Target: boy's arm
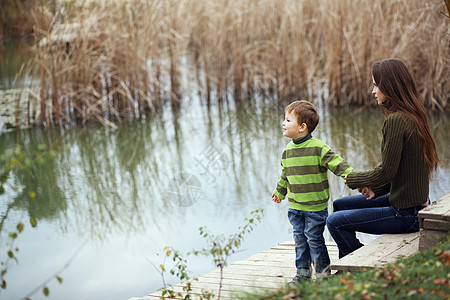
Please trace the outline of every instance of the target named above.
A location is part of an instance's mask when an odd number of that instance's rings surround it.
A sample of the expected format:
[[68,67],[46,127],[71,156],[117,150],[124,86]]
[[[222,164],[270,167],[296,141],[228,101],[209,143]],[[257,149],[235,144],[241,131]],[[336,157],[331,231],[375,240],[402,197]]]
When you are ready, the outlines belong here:
[[273,196],[275,196],[281,200],[282,200],[286,197],[287,191],[287,183],[288,183],[284,168],[284,166],[282,166],[282,173],[280,179],[277,184],[277,186],[273,193],[272,199],[274,198]]
[[287,177],[285,171],[284,163],[286,158],[286,150],[285,150],[282,155],[281,165],[282,169],[281,175],[279,180],[277,184],[277,186],[272,195],[272,200],[273,200],[278,203],[279,203],[279,202],[274,200],[274,196],[276,196],[279,200],[280,198],[280,202],[286,197],[287,192],[287,188],[288,182]]
[[276,202],[277,203],[281,203],[282,201],[282,199],[281,199],[274,194],[272,194],[272,201]]
[[322,148],[322,155],[321,160],[322,166],[326,168],[332,172],[337,176],[341,176],[344,180],[346,176],[350,173],[355,171],[344,159],[337,154],[332,151],[328,146]]

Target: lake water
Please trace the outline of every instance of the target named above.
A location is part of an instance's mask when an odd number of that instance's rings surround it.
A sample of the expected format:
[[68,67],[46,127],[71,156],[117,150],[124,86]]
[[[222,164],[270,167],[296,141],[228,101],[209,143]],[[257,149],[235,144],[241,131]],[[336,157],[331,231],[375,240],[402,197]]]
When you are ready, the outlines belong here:
[[[161,114],[143,119],[123,122],[117,131],[94,125],[68,129],[32,129],[0,134],[0,153],[19,145],[28,153],[34,153],[41,144],[59,148],[56,157],[44,165],[35,164],[31,172],[18,172],[9,176],[5,194],[0,196],[1,241],[0,260],[4,263],[9,246],[8,232],[12,232],[18,222],[23,222],[26,227],[13,246],[18,248],[18,264],[12,263],[5,278],[9,287],[0,292],[0,299],[21,299],[49,278],[59,275],[64,279],[61,285],[54,279],[47,283],[51,294],[46,298],[39,290],[32,299],[125,299],[148,294],[162,287],[162,278],[153,265],[163,264],[163,247],[171,246],[183,253],[206,246],[199,234],[198,227],[206,226],[210,232],[227,236],[236,232],[253,209],[265,209],[262,222],[246,237],[239,251],[230,257],[229,262],[244,258],[292,238],[291,227],[287,219],[287,202],[275,204],[270,197],[279,177],[281,154],[289,139],[283,137],[281,131],[284,108],[268,99],[260,99],[251,105],[222,104],[208,107],[194,96],[185,99],[179,112],[167,107]],[[380,135],[383,118],[378,109],[365,109],[358,113],[352,110],[327,108],[319,101],[315,101],[322,119],[313,135],[327,143],[357,170],[365,170],[375,166],[379,160]],[[430,114],[430,123],[443,164],[433,178],[430,189],[430,196],[434,201],[449,192],[449,131],[448,113]],[[210,257],[187,256],[188,268],[195,276],[215,269]],[[345,186],[342,180],[330,175],[331,200],[354,193]],[[178,283],[178,278],[166,275],[166,283]],[[36,218],[38,226],[34,228],[28,222],[30,217]],[[31,200],[27,191],[36,191],[36,197]],[[373,236],[361,235],[364,241],[372,240]]]
[[0,40],[0,89],[6,89],[14,87],[18,87],[23,86],[23,81],[19,80],[17,81],[15,80],[16,74],[20,70],[22,65],[27,63],[33,56],[33,51],[31,47],[33,44],[33,39],[13,39],[9,40]]

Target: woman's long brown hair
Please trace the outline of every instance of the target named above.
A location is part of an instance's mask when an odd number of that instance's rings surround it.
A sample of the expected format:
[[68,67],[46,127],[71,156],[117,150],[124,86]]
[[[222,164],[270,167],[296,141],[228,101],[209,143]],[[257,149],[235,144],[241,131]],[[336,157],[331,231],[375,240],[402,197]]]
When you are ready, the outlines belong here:
[[[415,123],[419,134],[423,140],[423,145],[424,159],[428,166],[429,176],[436,169],[440,161],[437,154],[434,140],[431,134],[424,106],[420,100],[417,90],[415,82],[411,73],[403,61],[396,59],[387,59],[376,63],[372,67],[372,72],[373,78],[377,86],[392,106],[389,111],[392,112],[399,112],[411,118]],[[383,112],[386,114],[389,112]]]

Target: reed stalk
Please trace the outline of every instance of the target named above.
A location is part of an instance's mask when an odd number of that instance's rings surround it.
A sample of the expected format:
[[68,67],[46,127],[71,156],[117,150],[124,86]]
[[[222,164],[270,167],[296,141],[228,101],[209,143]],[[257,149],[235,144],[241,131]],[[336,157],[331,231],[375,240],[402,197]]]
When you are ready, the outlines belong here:
[[[196,0],[136,1],[109,1],[74,3],[72,9],[54,15],[50,27],[47,22],[37,22],[46,26],[39,30],[39,42],[44,35],[49,40],[61,24],[77,24],[75,35],[69,39],[62,34],[54,43],[37,43],[34,72],[23,72],[40,78],[37,95],[40,115],[35,122],[44,125],[63,123],[99,121],[106,124],[120,122],[123,118],[134,117],[163,108],[166,103],[179,106],[184,95],[198,91],[209,105],[217,98],[219,102],[232,92],[235,101],[244,101],[254,93],[270,95],[280,101],[298,98],[316,97],[328,94],[326,103],[336,106],[358,105],[363,106],[372,105],[370,67],[376,61],[391,57],[401,58],[412,68],[426,105],[434,109],[447,110],[449,106],[450,46],[448,19],[439,12],[445,9],[443,1],[401,0],[369,2],[362,0],[317,1],[309,0]],[[195,85],[189,80],[193,69],[203,78]],[[34,101],[26,105],[36,106]]]

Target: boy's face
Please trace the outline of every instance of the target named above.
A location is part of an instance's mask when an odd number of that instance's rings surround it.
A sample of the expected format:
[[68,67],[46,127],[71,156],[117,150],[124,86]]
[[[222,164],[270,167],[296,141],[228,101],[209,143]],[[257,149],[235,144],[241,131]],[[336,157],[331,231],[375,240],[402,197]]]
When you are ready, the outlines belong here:
[[292,112],[286,112],[284,121],[282,122],[283,134],[285,136],[293,139],[297,139],[306,136],[308,132],[307,131],[307,127],[305,123],[299,124],[299,123],[295,114],[294,111],[290,111]]

